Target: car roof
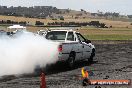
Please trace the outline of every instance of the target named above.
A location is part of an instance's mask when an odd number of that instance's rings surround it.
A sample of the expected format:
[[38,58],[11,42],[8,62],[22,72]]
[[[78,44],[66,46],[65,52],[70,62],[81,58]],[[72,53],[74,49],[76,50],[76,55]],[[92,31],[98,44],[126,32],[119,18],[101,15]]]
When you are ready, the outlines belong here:
[[47,30],[54,31],[68,31],[77,32],[75,30],[79,28],[71,27],[57,27],[55,28],[50,28]]
[[62,29],[64,30],[51,30],[48,32],[53,31],[60,31],[71,32],[75,32],[75,31],[71,29],[70,30],[66,30]]
[[18,25],[12,25],[14,26],[10,26],[7,28],[12,29],[26,29],[26,27]]

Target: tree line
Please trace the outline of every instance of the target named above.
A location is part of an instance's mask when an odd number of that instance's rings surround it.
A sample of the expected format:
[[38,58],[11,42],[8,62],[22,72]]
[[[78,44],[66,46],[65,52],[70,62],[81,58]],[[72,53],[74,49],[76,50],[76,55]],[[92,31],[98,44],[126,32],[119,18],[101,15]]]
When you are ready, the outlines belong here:
[[105,23],[101,23],[98,21],[92,21],[90,22],[80,22],[82,23],[76,22],[57,22],[47,23],[47,25],[52,26],[58,25],[61,26],[79,26],[77,27],[84,26],[92,26],[100,28],[108,28]]
[[28,24],[27,23],[26,21],[20,21],[20,22],[8,20],[0,20],[0,24],[19,24],[24,26]]
[[108,12],[102,13],[104,12],[99,12],[97,13],[91,13],[92,17],[93,16],[106,17],[120,17],[120,14],[115,12]]
[[[100,28],[108,28],[105,23],[101,23],[98,21],[84,22],[78,23],[80,22],[51,22],[50,24],[50,22],[46,24],[45,23],[40,21],[36,21],[35,24],[35,26],[61,26],[59,27],[63,26],[61,27],[66,26],[79,26],[77,27],[86,26],[92,26]],[[22,26],[30,25],[25,21],[20,21],[20,22],[9,20],[0,20],[0,24],[9,24],[7,25],[15,24],[24,25]]]
[[50,14],[55,13],[59,12],[59,11],[56,7],[48,6],[41,6],[27,7],[20,7],[22,6],[15,7],[11,6],[11,7],[4,6],[0,6],[0,15],[15,16],[20,16],[32,18],[47,18],[45,17],[52,15]]

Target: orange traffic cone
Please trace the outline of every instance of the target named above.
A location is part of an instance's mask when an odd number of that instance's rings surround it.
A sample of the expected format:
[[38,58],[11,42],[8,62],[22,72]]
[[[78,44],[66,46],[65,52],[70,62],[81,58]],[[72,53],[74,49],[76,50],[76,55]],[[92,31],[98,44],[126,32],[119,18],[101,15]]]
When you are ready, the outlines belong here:
[[46,87],[45,74],[43,73],[41,73],[40,82],[41,80],[40,84],[40,88],[46,88]]

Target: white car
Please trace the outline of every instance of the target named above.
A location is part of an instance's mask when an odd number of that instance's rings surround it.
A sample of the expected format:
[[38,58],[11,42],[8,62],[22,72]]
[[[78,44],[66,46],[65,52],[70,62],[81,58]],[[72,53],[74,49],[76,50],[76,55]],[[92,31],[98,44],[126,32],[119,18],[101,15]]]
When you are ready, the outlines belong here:
[[91,42],[91,41],[84,38],[80,33],[73,30],[50,30],[45,33],[45,38],[49,40],[51,40],[55,42],[59,42],[58,50],[59,52],[58,57],[59,61],[65,61],[69,64],[67,65],[72,68],[74,66],[74,62],[77,60],[82,60],[86,59],[90,62],[94,61],[93,60],[94,55],[95,57],[95,47]]

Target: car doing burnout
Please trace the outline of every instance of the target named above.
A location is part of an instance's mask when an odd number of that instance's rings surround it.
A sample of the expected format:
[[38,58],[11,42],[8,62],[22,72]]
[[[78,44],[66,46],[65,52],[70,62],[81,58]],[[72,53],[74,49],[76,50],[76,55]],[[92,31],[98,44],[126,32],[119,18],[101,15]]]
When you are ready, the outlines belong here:
[[82,60],[86,59],[89,61],[87,62],[92,62],[93,60],[94,55],[95,57],[95,48],[93,44],[92,44],[90,40],[85,39],[80,33],[75,31],[76,30],[66,30],[62,29],[64,30],[50,30],[45,33],[45,37],[46,39],[51,40],[54,42],[58,42],[59,43],[58,50],[59,52],[58,57],[58,61],[66,61],[68,65],[70,68],[74,66],[74,62],[78,60]]

